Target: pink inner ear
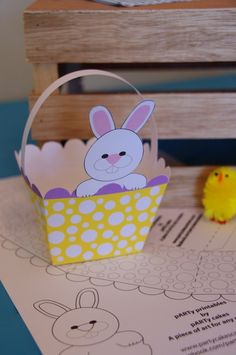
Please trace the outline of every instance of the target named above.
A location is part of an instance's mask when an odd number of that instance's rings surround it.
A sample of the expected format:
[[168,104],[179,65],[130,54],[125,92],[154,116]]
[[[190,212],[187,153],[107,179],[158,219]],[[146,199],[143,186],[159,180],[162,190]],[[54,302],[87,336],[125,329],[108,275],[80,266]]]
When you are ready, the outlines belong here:
[[125,128],[129,129],[136,132],[137,131],[140,129],[149,117],[150,108],[148,105],[144,105],[140,107],[132,114],[127,123],[125,126]]
[[93,121],[94,129],[96,130],[97,134],[97,136],[101,136],[108,132],[114,128],[111,124],[109,119],[105,114],[103,110],[99,111],[96,111],[93,116]]

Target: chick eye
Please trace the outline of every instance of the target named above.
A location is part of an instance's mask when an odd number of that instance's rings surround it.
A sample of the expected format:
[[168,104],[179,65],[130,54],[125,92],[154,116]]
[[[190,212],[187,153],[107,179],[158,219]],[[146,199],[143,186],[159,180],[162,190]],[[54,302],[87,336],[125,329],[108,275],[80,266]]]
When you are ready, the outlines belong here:
[[121,151],[119,154],[119,156],[123,156],[127,154],[126,153],[125,151]]
[[108,154],[104,154],[100,157],[103,159],[104,159],[108,158]]
[[78,326],[76,325],[74,325],[69,328],[73,330],[74,329],[78,329]]
[[217,172],[215,172],[214,175],[217,176],[220,174]]
[[225,177],[228,178],[230,176],[227,174],[225,174]]

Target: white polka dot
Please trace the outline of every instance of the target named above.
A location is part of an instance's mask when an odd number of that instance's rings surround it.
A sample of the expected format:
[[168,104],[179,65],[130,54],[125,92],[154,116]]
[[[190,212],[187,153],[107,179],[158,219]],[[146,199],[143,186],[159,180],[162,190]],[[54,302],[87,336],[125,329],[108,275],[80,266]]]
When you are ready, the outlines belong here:
[[47,209],[46,209],[42,207],[41,210],[42,214],[45,216],[49,215],[48,214],[48,213]]
[[89,223],[87,222],[83,223],[82,226],[83,228],[87,228],[89,225]]
[[98,227],[98,229],[103,229],[104,228],[104,224],[99,224]]
[[76,237],[74,236],[70,236],[69,239],[70,242],[74,242],[76,239]]
[[73,245],[69,246],[66,250],[66,255],[69,257],[76,257],[81,253],[82,249],[79,245]]
[[48,206],[48,201],[46,200],[44,200],[44,206]]
[[132,211],[132,206],[131,208],[130,206],[126,208],[125,211],[128,212]]
[[155,217],[151,217],[150,220],[151,224],[155,219]]
[[89,229],[82,233],[81,238],[84,242],[88,242],[89,243],[94,241],[97,237],[97,232],[95,230],[91,229]]
[[93,255],[94,255],[93,252],[89,251],[88,251],[83,254],[83,258],[86,260],[88,260],[92,259]]
[[135,231],[136,230],[136,226],[133,224],[128,224],[123,227],[122,228],[120,232],[120,234],[124,237],[128,237],[132,235]]
[[69,204],[73,205],[74,203],[75,205],[75,199],[70,199],[69,202]]
[[60,262],[64,261],[64,257],[60,256],[57,258],[58,263],[59,262]]
[[162,197],[163,196],[159,196],[156,200],[156,203],[159,204],[161,203]]
[[124,216],[123,213],[119,212],[114,212],[116,213],[111,214],[109,218],[109,224],[112,225],[119,225],[124,220]]
[[79,207],[79,211],[83,214],[89,214],[94,211],[95,207],[96,209],[96,205],[92,200],[88,200],[86,201],[82,201],[84,202],[80,203]]
[[151,199],[148,197],[142,197],[141,200],[140,198],[136,204],[136,206],[137,210],[141,210],[140,211],[147,209],[151,203]]
[[140,233],[140,235],[144,236],[148,234],[149,230],[149,227],[145,226],[146,227],[141,228]]
[[131,246],[130,248],[129,246],[126,250],[127,252],[131,252],[132,250]]
[[64,234],[62,232],[57,231],[49,233],[48,237],[48,241],[51,243],[56,244],[61,243],[64,239]]
[[139,251],[142,250],[143,246],[144,246],[144,242],[140,241],[136,243],[134,247],[135,247],[135,249]]
[[64,209],[64,203],[60,202],[56,202],[55,204],[54,202],[53,209],[55,211],[60,211]]
[[137,236],[132,236],[130,239],[133,241],[137,239]]
[[74,211],[70,208],[68,209],[67,209],[66,213],[68,214],[72,214],[73,212]]
[[93,249],[97,247],[97,243],[93,243],[92,245],[91,243],[91,248],[93,248]]
[[109,238],[113,235],[113,231],[109,230],[105,230],[107,231],[104,231],[103,236],[105,238]]
[[118,250],[117,249],[114,253],[114,255],[120,255],[122,253]]
[[160,188],[158,186],[154,186],[150,191],[150,195],[153,196],[157,195],[160,191]]
[[96,221],[100,221],[104,216],[105,215],[101,212],[97,212],[93,215],[93,219]]
[[103,199],[101,198],[100,197],[97,201],[98,204],[102,204],[103,203]]
[[73,215],[70,219],[71,223],[77,224],[78,223],[81,221],[81,216],[79,215]]
[[71,226],[67,228],[67,233],[70,234],[75,234],[78,230],[79,229],[75,226]]
[[139,193],[138,193],[134,195],[134,198],[137,199],[142,195]]
[[128,244],[126,240],[122,240],[117,244],[118,248],[122,248],[126,247],[127,243]]
[[48,218],[48,224],[52,227],[57,227],[63,225],[65,220],[63,215],[59,214],[54,214],[49,217]]
[[115,203],[114,201],[109,201],[105,204],[105,208],[108,210],[110,210],[114,208],[116,204]]
[[112,251],[113,247],[112,244],[108,243],[103,243],[105,244],[101,244],[98,248],[97,250],[98,254],[104,256],[102,255],[106,255],[108,254]]
[[129,216],[125,219],[128,221],[132,221],[133,220],[133,216]]
[[130,199],[130,196],[126,195],[127,196],[123,196],[120,200],[121,205],[122,204],[126,204],[129,203]]
[[57,247],[54,248],[53,247],[50,251],[50,254],[54,256],[56,256],[60,255],[61,251],[61,249]]
[[119,239],[118,236],[114,236],[112,239],[113,241],[117,241]]
[[156,213],[156,212],[158,208],[156,207],[152,208],[151,211],[152,213]]
[[148,217],[148,215],[145,211],[144,213],[140,214],[138,218],[139,221],[141,222],[145,221]]

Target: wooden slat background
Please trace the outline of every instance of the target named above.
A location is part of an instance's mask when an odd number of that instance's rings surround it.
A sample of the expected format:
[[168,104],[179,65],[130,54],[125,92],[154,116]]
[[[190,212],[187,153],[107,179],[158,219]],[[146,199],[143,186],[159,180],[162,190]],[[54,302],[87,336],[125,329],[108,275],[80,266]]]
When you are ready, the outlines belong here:
[[[236,138],[236,93],[176,93],[174,94],[158,94],[144,95],[145,98],[154,99],[157,103],[158,107],[154,115],[160,138],[165,139],[188,138]],[[35,139],[40,141],[49,140],[62,140],[77,137],[85,139],[92,135],[89,125],[89,110],[96,105],[104,105],[111,111],[118,127],[137,103],[140,98],[134,94],[105,94],[59,95],[56,94],[50,97],[42,107],[33,126],[32,134]],[[142,137],[148,137],[150,127],[142,130]],[[36,101],[37,96],[31,95],[30,100],[31,106]]]
[[171,178],[161,205],[163,207],[188,208],[194,207],[198,207],[202,206],[202,202],[203,189],[206,179],[208,175],[215,167],[171,167]]
[[[30,97],[31,107],[40,93],[54,80],[58,77],[57,63],[80,63],[84,64],[129,63],[167,63],[236,62],[236,0],[199,0],[145,7],[125,8],[99,4],[94,1],[78,0],[37,0],[24,12],[26,57],[34,66],[34,92]],[[160,138],[170,139],[183,138],[236,138],[236,93],[224,92],[226,93],[176,93],[143,95],[158,102],[158,109],[154,116]],[[138,99],[136,95],[126,94],[94,95],[90,94],[76,95],[60,95],[57,90],[47,101],[41,109],[33,126],[33,137],[39,141],[68,139],[73,137],[88,138],[92,136],[88,119],[89,110],[93,105],[103,104],[111,110],[118,126],[136,104]],[[170,182],[163,201],[162,207],[192,207],[201,206],[202,190],[207,176],[214,167],[173,167]],[[149,135],[150,127],[142,132],[143,137]]]
[[[181,5],[176,9],[174,5],[165,8],[157,6],[137,8],[128,8],[107,6],[90,1],[77,0],[77,6],[73,0],[66,5],[67,1],[54,1],[55,5],[49,0],[44,0],[29,8],[25,12],[25,33],[26,55],[29,61],[35,63],[60,63],[64,62],[95,63],[145,63],[200,62],[208,62],[235,61],[236,55],[236,1],[225,1],[218,7],[219,1],[215,1],[217,7],[213,7],[214,1],[191,1],[194,5]],[[211,4],[210,8],[206,4]]]

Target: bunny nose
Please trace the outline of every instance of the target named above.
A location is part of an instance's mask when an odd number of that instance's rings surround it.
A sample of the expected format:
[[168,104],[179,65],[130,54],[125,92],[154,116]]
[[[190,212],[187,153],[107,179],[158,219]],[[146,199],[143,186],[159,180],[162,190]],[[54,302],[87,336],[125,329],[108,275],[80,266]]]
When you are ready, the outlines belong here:
[[113,154],[109,155],[106,159],[111,165],[115,165],[114,164],[121,159],[121,156],[118,154]]

